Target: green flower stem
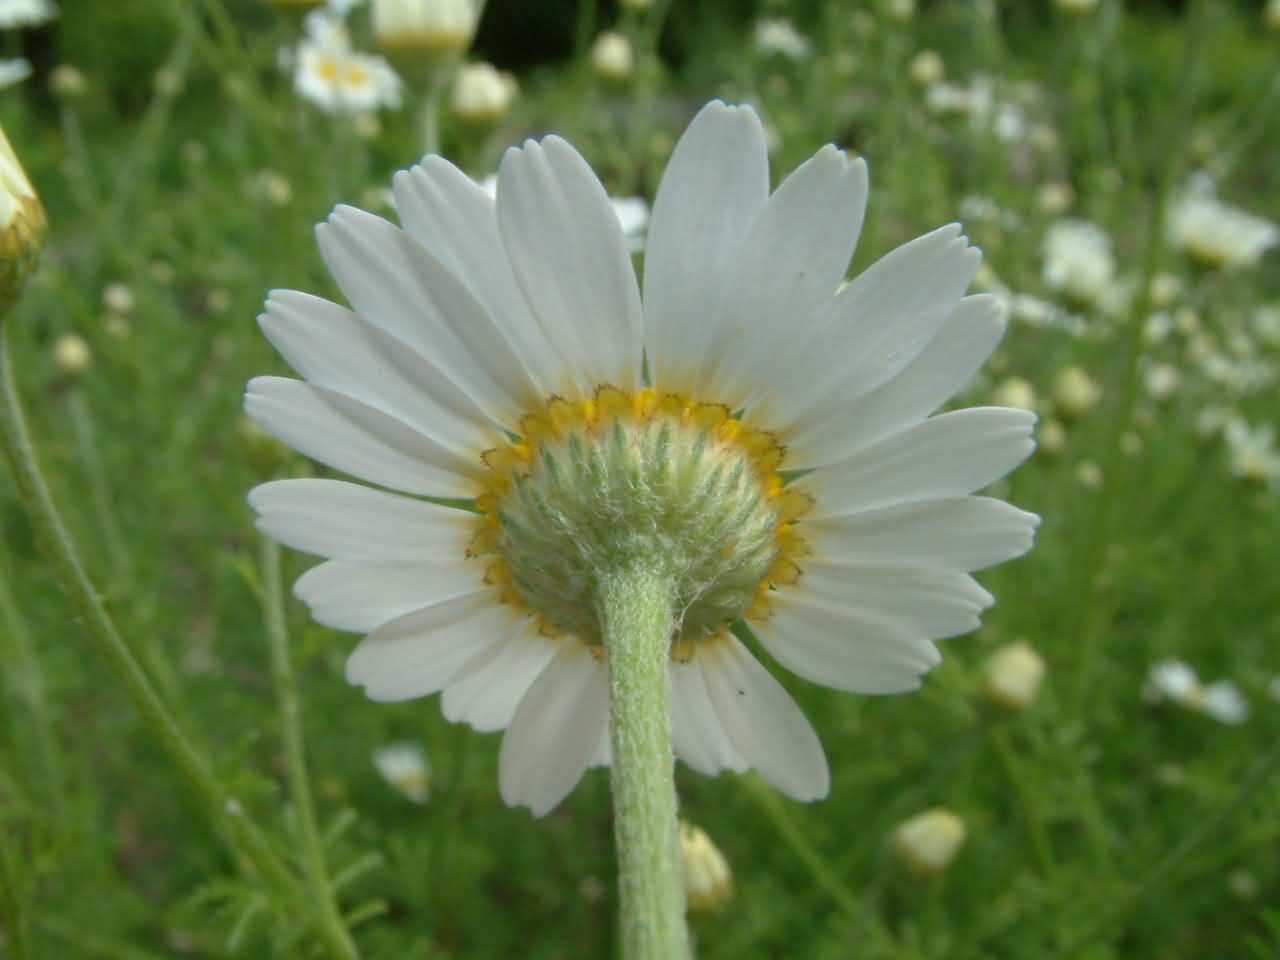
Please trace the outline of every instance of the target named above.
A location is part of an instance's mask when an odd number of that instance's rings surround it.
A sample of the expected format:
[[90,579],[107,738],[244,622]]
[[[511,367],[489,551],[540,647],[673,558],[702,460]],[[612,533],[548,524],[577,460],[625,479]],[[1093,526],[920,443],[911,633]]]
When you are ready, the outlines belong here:
[[[228,841],[238,859],[247,860],[269,885],[289,896],[296,895],[297,881],[271,847],[262,831],[250,820],[240,803],[220,786],[206,762],[182,730],[147,678],[134,654],[120,634],[87,575],[38,464],[16,387],[10,350],[8,324],[0,323],[0,443],[11,468],[19,497],[33,525],[37,541],[45,553],[57,579],[69,597],[89,637],[122,684],[150,730],[162,744],[200,802],[213,827]],[[334,956],[345,957],[335,944],[329,945]]]
[[596,605],[607,655],[611,704],[612,776],[616,842],[620,876],[621,927],[625,960],[682,960],[691,956],[685,919],[685,896],[678,842],[671,726],[669,659],[673,624],[673,583],[657,564],[640,563],[602,576],[597,589]]
[[273,682],[278,698],[288,780],[302,847],[302,861],[311,900],[326,931],[325,938],[331,946],[338,947],[337,955],[354,959],[360,955],[343,921],[326,866],[306,767],[300,705],[289,648],[278,544],[264,538],[261,542],[261,562],[263,573],[263,609],[270,650]]

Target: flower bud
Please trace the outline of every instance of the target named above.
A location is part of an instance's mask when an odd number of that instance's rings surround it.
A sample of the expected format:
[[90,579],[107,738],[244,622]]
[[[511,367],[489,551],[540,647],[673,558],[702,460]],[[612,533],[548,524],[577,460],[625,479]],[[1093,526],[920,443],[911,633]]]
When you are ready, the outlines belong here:
[[1045,664],[1043,658],[1026,643],[1016,643],[1000,647],[987,661],[984,668],[985,688],[988,698],[998,705],[1016,711],[1026,710],[1034,703],[1045,674]]
[[591,62],[597,73],[606,80],[617,82],[625,81],[631,76],[634,66],[634,57],[630,42],[623,34],[612,31],[605,31],[598,36],[591,52]]
[[135,303],[133,293],[127,285],[121,282],[113,282],[103,289],[102,298],[103,306],[108,310],[115,313],[126,315],[132,313]]
[[472,0],[372,0],[372,22],[375,42],[387,51],[424,52],[443,54],[458,54],[469,48],[477,26],[477,16]]
[[0,309],[7,308],[18,299],[37,262],[47,231],[45,213],[37,195],[4,133],[0,129]]
[[1034,411],[1036,407],[1036,396],[1034,388],[1030,382],[1022,378],[1016,377],[1010,377],[999,385],[992,396],[993,403],[1000,406],[1004,406]]
[[70,378],[79,377],[88,371],[92,363],[92,353],[86,341],[77,333],[66,333],[56,339],[53,346],[54,361],[59,372]]
[[925,49],[916,54],[912,59],[909,65],[909,74],[913,82],[922,87],[928,87],[942,81],[945,75],[945,65],[941,56],[935,51],[931,49]]
[[57,66],[50,72],[48,84],[51,93],[56,97],[66,100],[72,100],[79,99],[87,91],[87,82],[83,74],[75,67],[69,64],[62,64]]
[[683,821],[680,827],[680,848],[686,889],[688,909],[693,912],[711,912],[723,906],[732,896],[732,872],[726,859],[704,831]]
[[506,115],[518,91],[518,86],[514,78],[508,73],[498,71],[492,64],[480,62],[462,66],[454,83],[451,101],[453,113],[466,123],[480,124],[495,122]]
[[1090,413],[1100,400],[1102,390],[1082,368],[1073,366],[1064,369],[1057,379],[1054,390],[1054,398],[1062,415],[1072,419],[1080,418]]
[[1039,451],[1051,456],[1055,456],[1062,453],[1066,446],[1067,437],[1065,429],[1061,422],[1055,419],[1047,419],[1042,422],[1039,428],[1037,446]]
[[920,876],[930,876],[938,874],[945,870],[956,856],[966,838],[966,829],[964,823],[957,815],[943,808],[934,808],[905,821],[895,828],[893,835],[893,849],[911,871]]

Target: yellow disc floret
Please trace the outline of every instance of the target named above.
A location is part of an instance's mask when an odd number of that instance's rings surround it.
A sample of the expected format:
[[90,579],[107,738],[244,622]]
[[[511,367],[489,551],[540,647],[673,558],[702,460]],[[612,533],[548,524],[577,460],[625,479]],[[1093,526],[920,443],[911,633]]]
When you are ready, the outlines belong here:
[[638,557],[660,557],[677,586],[673,655],[684,659],[698,641],[720,634],[739,617],[768,617],[770,591],[798,581],[807,545],[796,523],[812,506],[807,494],[786,486],[781,470],[786,451],[774,435],[741,420],[727,407],[649,388],[630,393],[608,385],[597,388],[591,399],[574,403],[555,395],[520,420],[520,436],[482,453],[487,487],[476,501],[480,516],[468,553],[487,558],[486,580],[502,589],[504,600],[536,615],[548,633],[575,635],[590,644],[600,643],[593,598],[600,573]]

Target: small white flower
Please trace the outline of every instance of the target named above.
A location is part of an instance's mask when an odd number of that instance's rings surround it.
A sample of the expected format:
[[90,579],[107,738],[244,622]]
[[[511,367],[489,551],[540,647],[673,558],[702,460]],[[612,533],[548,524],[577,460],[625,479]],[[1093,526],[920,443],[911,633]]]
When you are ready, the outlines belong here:
[[15,58],[11,59],[0,59],[0,89],[14,85],[29,77],[31,72],[31,64],[24,58]]
[[1223,203],[1217,198],[1214,183],[1206,174],[1200,174],[1192,179],[1191,183],[1173,203],[1169,213],[1168,231],[1172,243],[1200,262],[1213,267],[1237,268],[1255,265],[1266,251],[1280,242],[1280,227],[1267,220]]
[[1153,363],[1146,368],[1143,375],[1145,387],[1148,394],[1156,400],[1167,400],[1177,389],[1182,379],[1179,370],[1169,363]]
[[389,744],[375,751],[372,759],[376,769],[386,782],[412,802],[422,805],[428,801],[430,792],[430,770],[424,749],[417,742],[404,741]]
[[1232,475],[1242,480],[1263,484],[1271,484],[1280,479],[1280,453],[1275,446],[1275,429],[1269,424],[1252,427],[1242,419],[1236,418],[1226,423],[1224,432]]
[[1046,233],[1043,252],[1044,266],[1042,275],[1047,286],[1063,293],[1073,300],[1084,303],[1098,303],[1115,280],[1115,264],[1107,234],[1096,224],[1076,219],[1066,219],[1054,223]]
[[1167,700],[1190,710],[1204,714],[1224,724],[1237,725],[1247,720],[1249,710],[1247,702],[1236,686],[1229,681],[1222,680],[1206,685],[1202,685],[1196,673],[1187,663],[1176,660],[1166,660],[1152,666],[1144,690],[1144,697],[1155,705]]
[[1150,670],[1143,694],[1149,702],[1158,703],[1166,699],[1185,706],[1194,703],[1199,694],[1200,686],[1196,673],[1190,666],[1180,660],[1166,660],[1154,664]]
[[[294,586],[319,622],[366,635],[347,662],[347,677],[380,702],[442,694],[444,716],[483,731],[505,730],[498,763],[502,797],[542,815],[560,803],[589,767],[611,764],[607,667],[596,604],[597,560],[622,550],[671,567],[672,606],[681,610],[669,658],[674,753],[703,774],[752,769],[798,800],[825,797],[831,780],[820,741],[797,704],[732,631],[751,630],[776,661],[806,679],[844,691],[885,694],[913,690],[940,658],[935,641],[974,630],[993,597],[969,575],[1028,550],[1038,518],[977,493],[1029,455],[1034,416],[1027,411],[980,407],[934,415],[992,353],[1005,327],[995,298],[964,295],[981,258],[953,224],[890,252],[838,293],[859,234],[868,194],[866,164],[829,145],[771,190],[765,132],[754,110],[711,103],[676,144],[649,221],[642,294],[617,214],[589,165],[556,136],[508,150],[499,169],[496,200],[446,160],[434,156],[394,179],[400,226],[345,206],[317,231],[322,255],[353,310],[291,290],[271,293],[260,324],[303,381],[264,376],[249,383],[245,409],[265,430],[306,455],[387,490],[329,478],[272,481],[249,494],[263,534],[325,559]],[[419,499],[423,496],[474,498],[474,513]]]
[[762,18],[755,23],[754,40],[757,50],[766,55],[778,54],[797,60],[808,58],[813,52],[812,42],[797,30],[792,22],[784,18]]
[[1249,711],[1248,703],[1235,685],[1229,681],[1220,680],[1205,686],[1202,691],[1200,708],[1204,713],[1223,724],[1232,725],[1239,725],[1247,720]]
[[0,29],[38,26],[58,16],[58,8],[49,0],[0,0]]
[[324,43],[304,43],[299,47],[295,76],[295,91],[327,112],[345,114],[361,114],[384,108],[398,108],[400,104],[400,81],[390,64],[381,57],[354,52],[328,44],[341,36],[335,33]]
[[121,314],[128,314],[133,311],[135,304],[134,296],[130,287],[122,282],[114,282],[107,285],[102,291],[102,303],[107,310]]

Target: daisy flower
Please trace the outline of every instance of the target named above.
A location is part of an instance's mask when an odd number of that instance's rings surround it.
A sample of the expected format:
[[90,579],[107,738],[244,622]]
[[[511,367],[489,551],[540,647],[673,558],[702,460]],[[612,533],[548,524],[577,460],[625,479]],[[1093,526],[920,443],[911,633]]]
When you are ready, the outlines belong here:
[[[866,210],[867,167],[829,145],[771,190],[764,131],[752,109],[713,102],[699,113],[676,147],[651,211],[642,292],[619,221],[599,180],[570,144],[553,135],[506,152],[495,196],[434,155],[393,180],[400,225],[342,206],[317,230],[321,254],[352,309],[294,291],[273,291],[259,322],[300,380],[261,376],[248,384],[246,410],[265,430],[306,455],[385,490],[331,478],[264,483],[249,494],[262,533],[325,559],[294,587],[318,622],[367,635],[347,661],[347,678],[381,702],[441,693],[444,716],[483,731],[505,730],[498,763],[502,797],[542,815],[558,804],[589,767],[611,763],[607,671],[594,599],[599,566],[637,556],[661,565],[673,588],[669,668],[674,752],[703,774],[754,768],[790,797],[811,801],[829,792],[829,770],[818,738],[791,696],[748,648],[752,634],[780,665],[820,685],[874,695],[914,690],[940,657],[933,641],[973,630],[992,598],[969,574],[1027,551],[1038,519],[1001,501],[973,495],[1029,455],[1034,415],[1021,409],[977,408],[934,415],[993,351],[1005,327],[995,298],[964,295],[981,257],[952,224],[895,249],[840,290]],[[468,512],[435,501],[461,497]]]
[[398,108],[400,104],[400,79],[390,65],[383,57],[355,52],[350,45],[350,37],[341,19],[324,11],[315,11],[306,19],[306,38],[299,44],[294,61],[294,86],[298,94],[330,113],[367,113],[383,108]]
[[1192,177],[1187,187],[1171,204],[1168,219],[1168,232],[1172,243],[1196,260],[1208,266],[1224,268],[1241,268],[1255,265],[1269,249],[1280,243],[1280,227],[1268,220],[1222,202],[1217,196],[1213,178],[1201,173]]

